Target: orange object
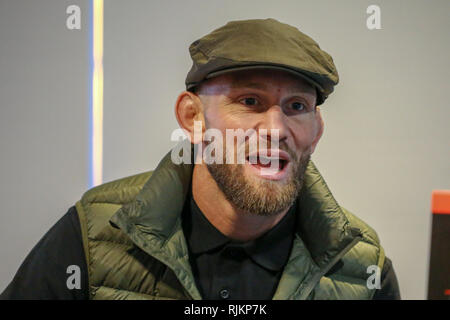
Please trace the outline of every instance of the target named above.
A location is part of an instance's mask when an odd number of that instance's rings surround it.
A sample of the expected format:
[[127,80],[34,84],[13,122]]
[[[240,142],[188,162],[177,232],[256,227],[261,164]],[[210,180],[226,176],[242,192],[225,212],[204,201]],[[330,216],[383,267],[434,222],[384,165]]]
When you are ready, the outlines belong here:
[[435,214],[450,214],[450,190],[433,190],[432,194],[431,209],[432,213]]

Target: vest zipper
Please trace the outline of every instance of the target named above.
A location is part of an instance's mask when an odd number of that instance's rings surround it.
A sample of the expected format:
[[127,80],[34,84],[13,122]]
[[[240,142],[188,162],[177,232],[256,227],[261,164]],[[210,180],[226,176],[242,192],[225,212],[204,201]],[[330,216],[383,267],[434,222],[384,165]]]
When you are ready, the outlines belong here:
[[299,298],[301,300],[306,300],[314,288],[320,280],[338,261],[353,247],[362,239],[362,235],[358,235],[340,252],[335,256],[331,260],[329,263],[314,275],[301,292]]

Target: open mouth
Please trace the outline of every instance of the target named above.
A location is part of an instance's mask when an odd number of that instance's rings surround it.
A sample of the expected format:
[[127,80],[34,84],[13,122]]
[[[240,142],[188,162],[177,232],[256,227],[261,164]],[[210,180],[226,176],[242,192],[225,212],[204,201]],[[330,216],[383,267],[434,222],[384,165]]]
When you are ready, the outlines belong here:
[[286,167],[288,163],[287,159],[276,158],[272,158],[259,155],[257,156],[252,156],[247,157],[247,161],[252,165],[256,167],[265,168],[273,168],[276,163],[277,161],[278,163],[278,170],[281,171]]
[[265,178],[277,180],[281,179],[285,177],[287,173],[287,168],[290,164],[290,160],[289,156],[285,151],[279,150],[265,150],[266,152],[262,152],[250,154],[246,159],[251,168],[255,169],[257,174]]

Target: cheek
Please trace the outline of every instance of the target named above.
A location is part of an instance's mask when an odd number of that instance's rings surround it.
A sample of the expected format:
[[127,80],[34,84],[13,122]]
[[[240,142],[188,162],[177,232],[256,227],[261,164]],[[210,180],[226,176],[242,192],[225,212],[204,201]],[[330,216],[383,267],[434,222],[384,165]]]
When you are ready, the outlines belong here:
[[213,108],[207,110],[204,114],[205,122],[206,129],[217,129],[221,131],[222,131],[223,122],[217,109]]
[[241,123],[234,118],[229,115],[229,114],[218,108],[208,110],[205,114],[206,129],[214,129],[220,131],[222,140],[221,144],[223,149],[223,155],[228,153],[232,154],[237,150],[232,150],[237,147],[235,144],[233,149],[228,150],[227,145],[227,129],[235,130],[241,128]]
[[316,128],[315,124],[311,123],[302,123],[301,125],[297,124],[293,126],[291,131],[293,135],[293,137],[295,144],[299,150],[305,150],[309,148],[312,144],[316,136],[317,132],[318,129]]
[[232,113],[225,110],[221,110],[217,108],[205,114],[205,118],[207,122],[208,128],[215,128],[221,131],[225,135],[227,129],[241,129],[246,130],[251,128],[251,122],[247,119],[243,118],[242,116],[238,116]]

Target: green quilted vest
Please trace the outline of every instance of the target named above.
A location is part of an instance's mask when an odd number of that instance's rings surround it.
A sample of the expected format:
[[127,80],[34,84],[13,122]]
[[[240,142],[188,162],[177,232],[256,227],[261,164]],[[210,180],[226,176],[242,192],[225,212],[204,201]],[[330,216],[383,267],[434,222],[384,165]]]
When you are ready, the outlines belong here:
[[[181,213],[191,180],[193,165],[172,163],[169,152],[155,170],[112,181],[88,190],[76,204],[81,226],[89,277],[90,299],[201,299],[188,259],[188,251],[181,225]],[[307,170],[303,189],[297,201],[297,229],[293,247],[273,299],[372,299],[375,290],[367,287],[368,267],[374,265],[382,269],[385,256],[375,231],[362,221],[338,205],[314,164],[310,161]]]

